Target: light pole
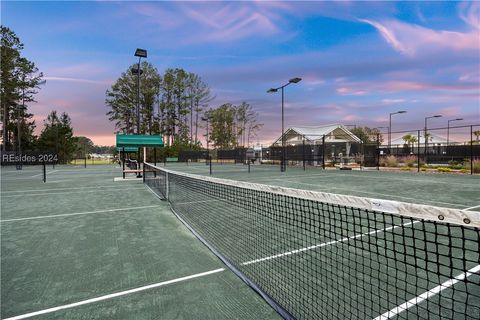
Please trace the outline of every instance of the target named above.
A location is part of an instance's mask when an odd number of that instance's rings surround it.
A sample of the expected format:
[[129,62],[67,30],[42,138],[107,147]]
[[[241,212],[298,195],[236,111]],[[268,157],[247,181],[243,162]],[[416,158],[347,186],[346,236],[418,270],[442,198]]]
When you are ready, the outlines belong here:
[[389,138],[388,146],[389,154],[391,153],[391,141],[392,125],[391,121],[392,117],[392,115],[399,114],[407,113],[407,111],[399,111],[391,113],[389,115],[388,139]]
[[281,135],[282,141],[282,151],[281,166],[280,168],[283,173],[286,169],[285,156],[285,147],[284,126],[284,88],[289,85],[293,83],[297,83],[301,81],[302,79],[297,77],[295,78],[290,79],[288,83],[282,86],[275,88],[271,88],[266,92],[269,93],[273,93],[278,92],[279,89],[281,89],[282,97],[282,112],[281,110],[282,116],[282,132],[281,130],[282,137]]
[[425,156],[425,163],[427,163],[428,147],[428,141],[427,124],[427,120],[433,118],[438,118],[443,116],[441,115],[433,115],[435,116],[425,117],[424,140],[424,144],[425,148],[424,152]]
[[137,74],[137,107],[136,111],[137,115],[137,134],[140,134],[140,76],[142,72],[140,66],[141,58],[147,58],[147,50],[137,48],[135,52],[134,56],[139,57],[137,70],[133,69],[132,72]]
[[449,144],[449,136],[450,122],[456,121],[460,121],[464,119],[462,118],[458,118],[456,119],[452,119],[447,121],[448,125],[447,123],[447,147]]

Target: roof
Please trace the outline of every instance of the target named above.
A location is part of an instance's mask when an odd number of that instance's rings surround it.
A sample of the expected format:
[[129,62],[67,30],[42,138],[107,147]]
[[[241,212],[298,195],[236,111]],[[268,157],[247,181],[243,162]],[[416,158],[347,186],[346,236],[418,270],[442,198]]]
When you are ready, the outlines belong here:
[[116,134],[116,146],[121,148],[124,147],[163,147],[164,145],[162,137],[158,135],[132,135]]
[[[428,138],[428,143],[431,144],[445,144],[447,143],[447,139],[441,136],[431,132],[427,132],[430,136],[429,140]],[[402,136],[391,140],[391,144],[394,145],[402,145],[406,143],[403,139],[404,136],[409,134],[415,137],[419,136],[418,135],[418,132],[409,132],[411,133],[405,132],[407,133],[402,134]],[[420,135],[420,142],[421,144],[425,142],[423,133],[421,130]],[[382,145],[388,145],[388,141],[384,141]]]
[[[293,132],[301,136],[305,137],[306,140],[321,140],[322,136],[330,134],[333,130],[339,129],[346,133],[344,134],[351,138],[355,142],[361,142],[360,139],[351,132],[345,127],[341,124],[326,124],[328,125],[316,126],[296,126],[290,127],[285,131],[285,135],[291,134]],[[280,141],[281,136],[272,143],[274,144]]]

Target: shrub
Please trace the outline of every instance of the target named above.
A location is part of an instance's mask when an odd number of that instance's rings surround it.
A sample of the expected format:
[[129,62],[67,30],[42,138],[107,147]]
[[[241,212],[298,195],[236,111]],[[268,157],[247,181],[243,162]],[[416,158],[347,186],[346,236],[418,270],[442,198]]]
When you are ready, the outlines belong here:
[[417,162],[417,158],[414,156],[408,156],[404,158],[404,162],[407,167],[412,168],[414,167]]
[[[390,155],[383,159],[382,158],[381,165],[383,166],[392,167],[396,167],[398,166],[398,162],[396,157],[392,155]],[[383,161],[383,165],[382,163]]]
[[446,167],[438,167],[437,170],[439,172],[452,172],[452,170],[450,168]]
[[469,170],[464,168],[459,171],[462,173],[468,173],[471,171]]
[[410,171],[411,169],[411,167],[403,167],[399,170],[406,171]]
[[[480,173],[480,160],[474,160],[473,165],[473,173]],[[470,161],[465,161],[463,167],[463,169],[467,170],[469,173],[471,168]]]
[[453,160],[449,160],[451,161],[448,161],[448,168],[453,169],[461,169],[465,166],[463,164]]

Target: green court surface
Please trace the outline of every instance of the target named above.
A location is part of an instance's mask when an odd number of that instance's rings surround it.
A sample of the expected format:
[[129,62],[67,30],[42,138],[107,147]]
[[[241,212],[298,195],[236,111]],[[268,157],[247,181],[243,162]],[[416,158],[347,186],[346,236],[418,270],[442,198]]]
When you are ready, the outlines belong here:
[[42,183],[42,171],[40,166],[25,167],[20,172],[11,167],[1,169],[1,318],[64,319],[278,319],[277,313],[225,266],[176,219],[166,201],[161,201],[143,186],[141,181],[113,182],[113,178],[121,176],[120,168],[110,165],[83,168],[79,166],[48,166],[46,183]]
[[[282,174],[277,166],[250,166],[250,174],[246,165],[214,164],[211,176],[235,181],[205,178],[179,173],[184,172],[210,176],[210,167],[204,164],[167,163],[168,172],[149,166],[146,177],[147,185],[162,196],[166,196],[178,216],[228,261],[254,282],[295,317],[303,319],[480,319],[480,234],[478,228],[480,176],[436,174],[422,174],[369,171],[351,171],[291,168]],[[441,214],[432,218],[432,212],[460,211],[420,206],[406,206],[400,203],[390,202],[406,209],[392,213],[356,208],[356,197],[326,197],[296,189],[301,189],[461,209],[471,218],[448,224],[440,221],[446,218]],[[342,203],[321,201],[327,199],[342,199]],[[252,186],[238,181],[256,182]],[[275,186],[293,188],[282,189]],[[475,226],[469,225],[474,220]]]
[[[251,165],[249,174],[247,165],[239,164],[212,164],[212,176],[222,178],[285,187],[364,197],[369,198],[382,199],[460,209],[467,209],[473,211],[480,211],[480,175],[437,173],[391,172],[371,170],[350,170],[323,170],[319,168],[308,168],[304,171],[302,167],[288,167],[285,172],[280,172],[279,165]],[[210,168],[204,163],[167,163],[166,168],[172,170],[202,175],[210,175]]]

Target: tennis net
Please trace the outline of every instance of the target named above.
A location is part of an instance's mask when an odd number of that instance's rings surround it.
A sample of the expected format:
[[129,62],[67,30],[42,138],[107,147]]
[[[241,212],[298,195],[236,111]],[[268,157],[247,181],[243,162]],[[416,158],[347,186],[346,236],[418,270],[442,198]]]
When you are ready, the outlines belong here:
[[145,164],[145,183],[158,196],[168,200],[175,215],[231,269],[262,296],[285,319],[480,319],[480,220],[478,213],[452,209],[270,186],[176,172]]

